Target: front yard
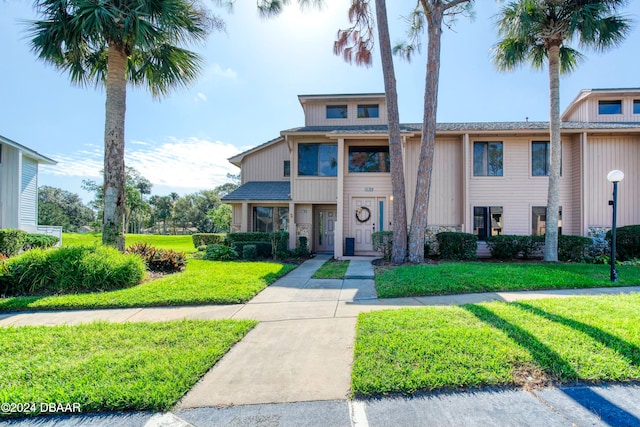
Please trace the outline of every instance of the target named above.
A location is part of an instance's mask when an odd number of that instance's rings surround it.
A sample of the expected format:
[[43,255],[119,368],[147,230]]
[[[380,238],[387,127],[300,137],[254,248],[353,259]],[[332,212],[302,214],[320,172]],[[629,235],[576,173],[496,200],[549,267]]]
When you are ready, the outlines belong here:
[[609,267],[605,265],[556,263],[558,264],[533,263],[444,262],[436,265],[426,265],[404,266],[393,268],[377,268],[376,273],[376,285],[379,297],[385,298],[482,292],[582,288],[640,285],[640,266],[619,266],[619,283],[612,283],[609,279]]
[[296,266],[267,262],[220,262],[189,259],[185,272],[173,274],[129,288],[107,292],[36,297],[18,297],[0,298],[0,311],[44,310],[57,309],[83,309],[189,305],[210,304],[234,304],[246,302],[278,278],[293,270]]
[[[41,408],[39,402],[54,402],[60,404],[78,404],[81,413],[94,412],[140,410],[166,411],[174,404],[238,341],[256,325],[254,321],[223,320],[213,321],[186,320],[177,322],[112,324],[100,323],[72,326],[2,328],[0,336],[0,353],[3,361],[0,365],[0,402],[4,403],[0,416],[37,415]],[[35,406],[19,413],[7,411],[12,403],[22,405],[29,402],[36,402]]]
[[393,392],[408,393],[424,390],[447,389],[489,386],[517,386],[532,387],[567,382],[640,381],[640,294],[625,295],[541,300],[511,303],[496,302],[461,306],[393,310],[361,314],[358,321],[352,376],[352,390],[355,395],[373,395]]

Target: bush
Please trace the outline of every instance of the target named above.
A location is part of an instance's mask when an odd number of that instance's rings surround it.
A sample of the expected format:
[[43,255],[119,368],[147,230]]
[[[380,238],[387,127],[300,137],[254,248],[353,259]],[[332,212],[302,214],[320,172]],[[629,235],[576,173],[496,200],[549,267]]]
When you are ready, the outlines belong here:
[[304,236],[299,236],[298,239],[298,246],[291,252],[291,256],[299,258],[305,258],[309,257],[310,253],[308,246],[308,238]]
[[218,244],[206,245],[206,251],[204,257],[205,260],[224,261],[230,261],[238,258],[238,253],[232,248],[228,246]]
[[105,291],[124,288],[139,284],[145,276],[145,265],[140,256],[121,253],[114,248],[105,246],[72,246],[45,250],[41,249],[34,249],[5,261],[6,273],[2,281],[5,287],[3,294],[12,295],[42,295]]
[[145,263],[147,270],[155,272],[166,273],[173,273],[183,271],[186,266],[186,257],[185,253],[167,249],[159,249],[145,243],[138,243],[131,246],[127,249],[127,253],[137,254],[142,258]]
[[[386,262],[391,260],[393,245],[393,231],[378,231],[371,234],[373,249],[376,251],[381,252]],[[428,251],[426,254],[428,255]]]
[[[227,241],[228,245],[234,248],[239,254],[243,251],[236,249],[235,243],[249,242],[252,244],[256,242],[266,242],[271,244],[272,233],[266,232],[241,232],[239,233],[231,233],[227,235]],[[289,234],[286,232],[276,232],[282,234],[283,237],[280,241],[276,252],[284,252],[288,250],[288,240]],[[260,248],[258,247],[259,256],[269,257],[269,254],[265,255],[260,255]]]
[[196,233],[192,235],[193,244],[196,249],[202,246],[206,246],[215,244],[222,245],[226,244],[226,234],[222,233]]
[[278,258],[279,254],[284,254],[288,253],[288,239],[289,233],[282,231],[270,233],[270,242],[272,246],[271,250],[272,252],[272,256],[274,260]]
[[439,245],[441,258],[453,260],[473,260],[477,259],[477,237],[473,234],[458,232],[443,232],[436,235]]
[[252,260],[257,259],[258,255],[258,253],[257,248],[255,244],[245,244],[243,248],[243,259],[246,260]]
[[53,236],[36,233],[30,233],[25,236],[25,240],[23,248],[26,250],[38,248],[42,248],[45,249],[53,247],[59,240],[57,237]]
[[587,255],[587,250],[592,244],[592,239],[587,237],[568,235],[558,235],[558,261],[574,261],[579,262],[584,260]]
[[[640,258],[640,225],[631,225],[629,226],[620,227],[616,229],[616,258],[622,261],[631,260],[636,258]],[[611,231],[608,231],[605,236],[611,247]],[[2,252],[1,247],[0,252]]]
[[233,250],[238,254],[244,254],[244,247],[247,245],[252,245],[256,247],[257,253],[256,258],[268,258],[272,256],[272,247],[270,242],[258,241],[249,241],[245,242],[237,242],[232,245]]
[[23,249],[27,233],[25,231],[16,229],[4,229],[0,231],[0,253],[4,254],[5,256],[10,257],[19,253]]
[[492,236],[487,239],[487,244],[492,252],[492,257],[496,259],[509,260],[517,259],[521,257],[524,259],[528,259],[537,254],[543,248],[544,242],[544,236],[529,236],[507,235]]

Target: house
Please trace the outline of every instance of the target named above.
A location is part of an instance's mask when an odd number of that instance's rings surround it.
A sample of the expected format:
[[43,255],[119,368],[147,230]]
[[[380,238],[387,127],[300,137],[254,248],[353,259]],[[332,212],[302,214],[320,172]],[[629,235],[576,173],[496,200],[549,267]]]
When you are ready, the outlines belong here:
[[57,226],[38,225],[38,164],[56,165],[55,161],[27,147],[0,135],[0,229],[7,228],[21,229],[30,233],[39,233],[57,236],[60,243],[62,236],[62,228]]
[[[233,207],[232,231],[289,231],[289,247],[295,247],[298,236],[308,236],[312,251],[333,253],[336,258],[344,257],[346,238],[353,239],[355,255],[373,254],[371,232],[392,229],[393,195],[391,189],[385,94],[302,95],[298,97],[305,116],[304,126],[282,131],[279,137],[228,159],[241,169],[241,187],[222,199]],[[482,243],[489,236],[503,234],[544,234],[549,166],[549,123],[528,122],[438,123],[428,220],[430,234],[450,230],[474,233]],[[561,234],[588,235],[595,230],[610,227],[612,185],[605,179],[609,170],[620,169],[626,174],[619,186],[618,225],[640,224],[640,88],[627,89],[597,89],[581,91],[562,115],[561,222]],[[412,213],[420,144],[421,124],[401,124],[408,213]],[[487,250],[481,242],[479,252]]]

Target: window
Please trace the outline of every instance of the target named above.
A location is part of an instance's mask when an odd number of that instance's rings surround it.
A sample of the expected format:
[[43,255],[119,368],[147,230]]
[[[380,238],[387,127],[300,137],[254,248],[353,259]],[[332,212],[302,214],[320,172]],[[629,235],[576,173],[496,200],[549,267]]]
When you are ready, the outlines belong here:
[[640,114],[640,100],[634,100],[633,103],[633,114]]
[[502,235],[503,207],[474,207],[474,233],[478,238],[478,240],[484,241],[490,236]]
[[[531,145],[531,170],[532,176],[549,176],[550,170],[550,145],[549,141],[533,141]],[[562,162],[561,160],[560,172],[562,175]]]
[[598,103],[598,114],[605,115],[609,115],[622,114],[622,100],[600,100]]
[[379,105],[377,104],[373,104],[371,105],[358,105],[357,110],[357,117],[360,118],[378,118],[379,116]]
[[254,223],[253,231],[258,232],[288,231],[288,207],[253,207],[253,213]]
[[503,142],[474,142],[474,176],[503,176]]
[[328,105],[330,106],[326,106],[326,118],[329,119],[346,119],[347,117],[347,105],[332,105],[334,106]]
[[290,162],[289,160],[285,160],[283,166],[283,176],[286,177],[290,177]]
[[[546,234],[546,207],[532,207],[532,235],[536,235],[538,236]],[[558,234],[562,235],[562,207],[559,207],[558,226]]]
[[390,172],[390,165],[389,146],[351,146],[349,149],[349,172]]
[[298,176],[337,176],[337,144],[326,144],[312,143],[310,144],[298,144]]

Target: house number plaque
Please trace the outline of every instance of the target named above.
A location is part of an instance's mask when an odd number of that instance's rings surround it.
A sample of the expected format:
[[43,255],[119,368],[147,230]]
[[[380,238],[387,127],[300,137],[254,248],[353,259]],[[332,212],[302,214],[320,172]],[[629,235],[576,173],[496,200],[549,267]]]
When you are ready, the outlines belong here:
[[366,192],[372,192],[374,191],[374,187],[365,187],[364,190]]

